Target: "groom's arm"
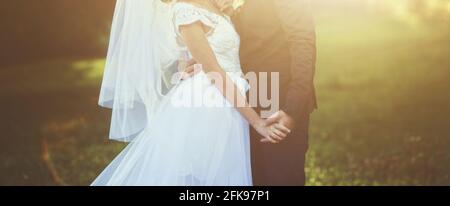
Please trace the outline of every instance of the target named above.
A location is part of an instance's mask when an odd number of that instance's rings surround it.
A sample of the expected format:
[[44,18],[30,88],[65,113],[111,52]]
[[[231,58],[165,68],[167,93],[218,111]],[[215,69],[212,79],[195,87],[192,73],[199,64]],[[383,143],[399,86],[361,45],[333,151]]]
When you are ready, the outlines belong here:
[[311,100],[313,92],[313,82],[316,53],[316,46],[315,27],[311,11],[309,0],[274,0],[279,18],[287,36],[291,58],[290,73],[291,79],[288,85],[288,90],[285,99],[285,104],[281,107],[285,112],[295,120],[309,112],[310,112],[308,106]]

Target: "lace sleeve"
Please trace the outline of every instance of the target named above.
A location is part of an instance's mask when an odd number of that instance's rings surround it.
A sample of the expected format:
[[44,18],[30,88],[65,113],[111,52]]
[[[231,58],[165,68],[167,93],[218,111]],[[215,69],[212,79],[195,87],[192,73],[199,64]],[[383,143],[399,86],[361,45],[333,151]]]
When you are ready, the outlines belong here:
[[189,4],[185,3],[177,3],[174,7],[173,13],[174,15],[174,24],[177,35],[180,35],[179,27],[185,25],[189,25],[197,22],[201,22],[204,25],[210,28],[207,35],[211,34],[215,28],[217,24],[217,19],[213,17],[215,16],[210,15],[207,11]]

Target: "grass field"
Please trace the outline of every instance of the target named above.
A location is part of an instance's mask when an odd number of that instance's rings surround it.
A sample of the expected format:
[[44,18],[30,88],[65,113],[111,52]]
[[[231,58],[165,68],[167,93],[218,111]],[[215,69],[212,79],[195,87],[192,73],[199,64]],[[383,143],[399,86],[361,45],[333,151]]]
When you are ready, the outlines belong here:
[[[324,15],[317,19],[319,52],[316,80],[320,109],[313,114],[312,120],[310,146],[307,164],[308,185],[450,185],[450,71],[450,32],[447,24],[407,24],[385,16],[357,14],[358,16],[347,15],[340,18]],[[60,59],[24,65],[14,66],[0,70],[0,111],[1,117],[0,128],[3,133],[0,139],[0,185],[87,185],[125,145],[108,141],[109,111],[97,107],[97,101],[104,59]]]
[[450,96],[448,92],[450,88],[450,37],[449,28],[444,25],[410,25],[387,18],[369,17],[354,19],[348,25],[349,19],[323,19],[327,24],[319,25],[318,31],[319,39],[319,58],[317,80],[320,108],[313,116],[311,146],[308,162],[308,185],[450,185],[450,179]]

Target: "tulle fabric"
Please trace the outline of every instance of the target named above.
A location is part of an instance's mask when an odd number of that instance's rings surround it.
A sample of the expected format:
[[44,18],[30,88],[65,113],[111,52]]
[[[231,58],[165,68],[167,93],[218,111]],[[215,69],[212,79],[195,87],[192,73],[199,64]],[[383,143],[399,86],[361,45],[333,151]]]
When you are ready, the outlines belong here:
[[159,0],[117,0],[113,21],[106,63],[99,100],[99,105],[112,109],[110,136],[111,139],[128,142],[133,140],[153,118],[153,114],[157,112],[162,98],[162,75],[167,75],[165,71],[179,59],[179,53],[176,41],[176,35],[172,23],[172,6]]
[[[203,72],[190,79],[184,81],[171,91],[163,104],[161,114],[154,116],[159,120],[150,125],[141,133],[120,153],[92,184],[92,186],[141,186],[146,185],[163,186],[248,186],[252,184],[250,157],[249,126],[247,122],[223,97],[216,87],[212,86]],[[237,74],[229,74],[243,93],[248,89],[246,82]],[[188,103],[185,107],[174,103],[174,101]],[[191,102],[204,102],[199,106],[189,105]],[[208,98],[205,98],[205,93],[209,93]]]

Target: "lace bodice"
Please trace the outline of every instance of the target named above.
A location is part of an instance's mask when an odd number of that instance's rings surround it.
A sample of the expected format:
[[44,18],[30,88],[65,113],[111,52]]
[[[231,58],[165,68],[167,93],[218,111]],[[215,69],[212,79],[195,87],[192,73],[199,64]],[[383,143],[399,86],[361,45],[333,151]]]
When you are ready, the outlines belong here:
[[223,16],[202,8],[193,5],[188,3],[178,2],[173,6],[173,20],[177,35],[178,44],[182,50],[188,50],[184,44],[179,32],[179,27],[183,25],[188,25],[199,21],[211,29],[208,31],[207,36],[209,42],[221,67],[228,72],[241,72],[241,69],[239,57],[240,39],[232,23],[231,19],[227,16]]

